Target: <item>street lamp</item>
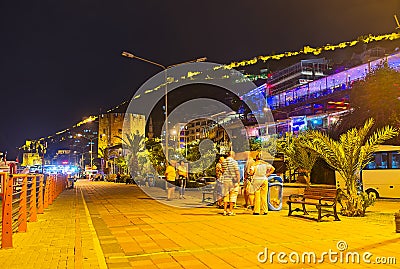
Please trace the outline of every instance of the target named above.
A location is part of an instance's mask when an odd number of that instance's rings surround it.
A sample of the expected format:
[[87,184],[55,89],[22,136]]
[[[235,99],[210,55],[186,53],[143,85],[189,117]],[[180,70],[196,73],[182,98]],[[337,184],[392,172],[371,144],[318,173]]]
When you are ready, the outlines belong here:
[[82,137],[90,141],[90,162],[91,170],[93,170],[93,140],[97,139],[97,137],[85,137],[85,136],[81,134],[77,134],[78,137]]
[[[172,132],[171,130],[171,134],[173,137],[173,144],[174,154],[176,154],[177,148],[177,130],[175,128],[177,127],[173,127]],[[179,146],[179,143],[178,144]]]
[[189,63],[202,62],[206,61],[207,59],[208,58],[204,57],[193,60],[180,63],[167,66],[165,66],[156,62],[140,57],[137,56],[129,52],[124,51],[120,54],[125,57],[135,59],[149,63],[157,66],[162,68],[165,72],[164,71],[165,77],[165,141],[166,139],[165,146],[165,153],[167,161],[168,159],[168,141],[169,137],[168,130],[168,100],[167,96],[168,92],[167,87],[167,70],[170,68],[180,65]]
[[75,150],[74,150],[73,154],[75,155],[75,159],[74,161],[75,165],[79,166],[81,168],[83,167],[84,169],[84,152],[79,152]]

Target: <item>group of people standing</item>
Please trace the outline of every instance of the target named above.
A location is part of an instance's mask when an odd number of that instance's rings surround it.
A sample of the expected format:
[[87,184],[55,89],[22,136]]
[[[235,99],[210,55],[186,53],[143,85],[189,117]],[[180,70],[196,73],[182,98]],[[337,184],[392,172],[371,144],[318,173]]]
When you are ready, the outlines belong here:
[[174,160],[171,160],[165,171],[166,184],[167,194],[167,201],[169,201],[173,199],[175,195],[175,188],[179,186],[179,199],[185,199],[185,196],[184,196],[188,178],[188,173],[186,165],[183,160],[178,164],[180,165],[175,165],[178,163]]
[[[274,172],[275,168],[269,163],[263,160],[259,151],[254,159],[249,156],[244,170],[244,176],[243,193],[245,201],[245,207],[253,210],[253,215],[266,215],[268,212],[268,203],[267,199],[268,191],[268,176]],[[216,194],[217,192],[216,202],[217,206],[224,209],[223,216],[231,216],[235,215],[234,209],[240,189],[240,172],[238,163],[234,158],[234,152],[230,151],[226,158],[221,156],[216,165]],[[173,199],[175,195],[175,188],[179,186],[179,199],[185,199],[185,190],[188,178],[188,172],[186,164],[182,161],[177,165],[176,161],[171,160],[165,171],[167,195],[168,202]]]
[[[243,192],[245,200],[245,207],[252,209],[254,215],[266,215],[268,212],[268,203],[267,199],[268,191],[268,176],[274,172],[275,168],[270,164],[262,160],[260,151],[256,156],[254,160],[249,156],[246,164],[245,169]],[[238,194],[240,189],[240,174],[238,164],[236,160],[234,160],[234,152],[231,151],[226,158],[222,157],[221,156],[216,166],[216,173],[217,181],[216,185],[218,197],[216,202],[219,207],[223,206],[224,210],[223,215],[233,216],[235,214],[233,210],[236,203]]]

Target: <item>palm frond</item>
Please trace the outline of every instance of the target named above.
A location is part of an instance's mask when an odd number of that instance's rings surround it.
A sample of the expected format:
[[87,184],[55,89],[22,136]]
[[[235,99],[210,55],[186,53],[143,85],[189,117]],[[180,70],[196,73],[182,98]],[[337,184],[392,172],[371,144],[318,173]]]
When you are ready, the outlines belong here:
[[329,165],[334,168],[340,167],[343,162],[344,162],[343,153],[341,149],[340,144],[332,139],[327,135],[319,131],[311,131],[309,135],[314,139],[308,141],[305,145],[319,154],[324,157],[324,158]]
[[360,153],[360,159],[359,168],[361,169],[365,167],[371,159],[378,146],[379,145],[388,140],[398,135],[399,131],[395,128],[391,126],[386,126],[374,132],[369,138],[363,147]]

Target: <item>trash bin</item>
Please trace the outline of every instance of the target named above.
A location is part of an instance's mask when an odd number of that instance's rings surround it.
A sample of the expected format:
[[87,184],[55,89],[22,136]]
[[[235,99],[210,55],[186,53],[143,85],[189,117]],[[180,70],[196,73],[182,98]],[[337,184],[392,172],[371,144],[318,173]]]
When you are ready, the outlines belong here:
[[267,198],[268,203],[268,207],[270,211],[278,211],[282,209],[283,188],[283,179],[275,174],[271,174],[268,178],[268,200]]
[[73,189],[74,187],[75,178],[73,177],[68,177],[68,187],[69,189]]

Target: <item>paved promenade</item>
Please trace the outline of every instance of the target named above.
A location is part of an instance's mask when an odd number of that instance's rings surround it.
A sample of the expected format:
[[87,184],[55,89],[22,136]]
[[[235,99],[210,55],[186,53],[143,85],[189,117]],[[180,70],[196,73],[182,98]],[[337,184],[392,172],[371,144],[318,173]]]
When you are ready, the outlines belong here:
[[[35,223],[28,223],[28,232],[14,234],[13,249],[0,250],[0,268],[189,268],[399,268],[400,260],[400,234],[395,233],[393,212],[400,209],[400,201],[379,201],[364,218],[349,218],[341,216],[341,222],[334,222],[331,217],[320,223],[302,218],[288,217],[286,206],[280,212],[270,212],[265,216],[253,216],[250,211],[238,207],[236,216],[223,216],[221,210],[214,207],[180,208],[169,206],[150,198],[136,186],[103,182],[78,181],[74,190],[65,190]],[[359,252],[361,260],[359,264],[345,264],[345,257],[348,252]],[[328,253],[321,262],[321,254],[328,251],[341,253],[344,261],[340,263],[340,253],[331,257],[333,261],[338,258],[337,262],[330,262]],[[315,252],[317,262],[309,261],[305,255],[305,262],[300,261],[304,252]],[[397,265],[377,264],[377,261],[383,261],[389,257],[395,257]],[[369,252],[373,255],[368,258],[372,264],[363,263],[362,258],[364,252]],[[273,255],[273,262],[269,259],[272,252],[283,252],[280,257],[286,264],[278,263],[278,254]],[[268,260],[262,264],[257,257],[264,259],[265,255],[257,255],[268,249]],[[346,243],[348,248],[342,252],[337,249],[338,241],[343,241],[340,248]],[[195,205],[200,203],[190,198],[179,202]],[[299,263],[295,264],[290,259],[295,260],[297,252],[299,256]],[[158,199],[164,199],[162,191],[158,191]]]

